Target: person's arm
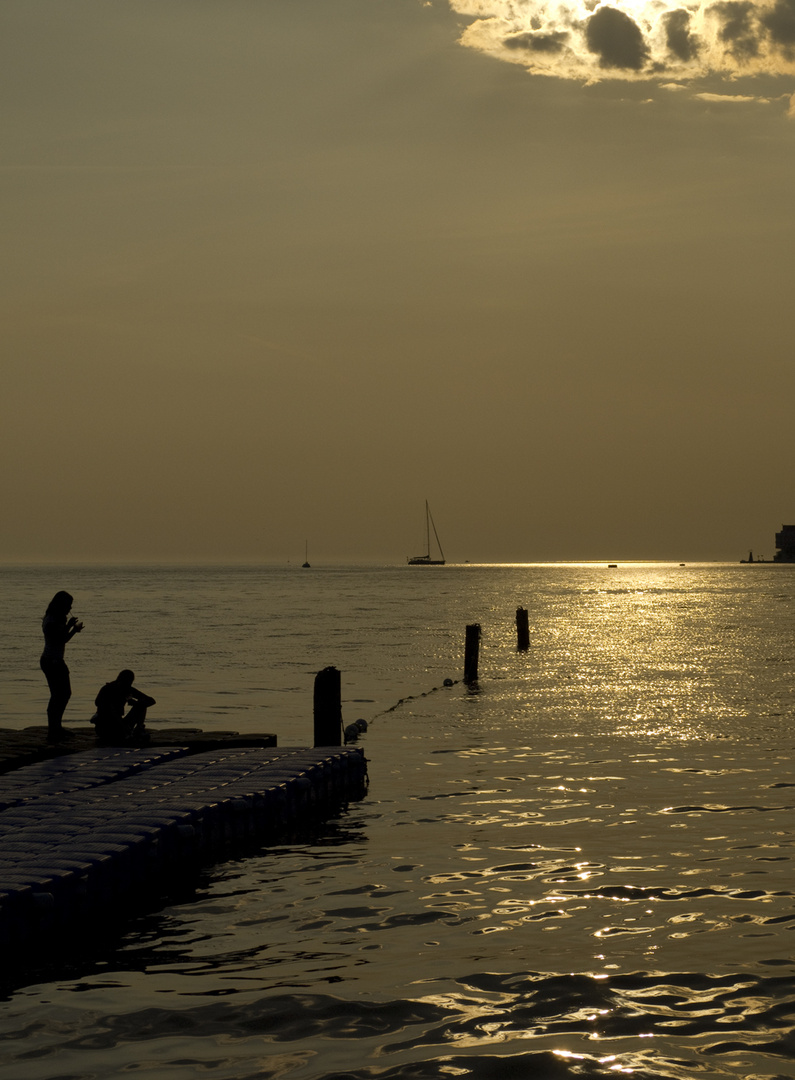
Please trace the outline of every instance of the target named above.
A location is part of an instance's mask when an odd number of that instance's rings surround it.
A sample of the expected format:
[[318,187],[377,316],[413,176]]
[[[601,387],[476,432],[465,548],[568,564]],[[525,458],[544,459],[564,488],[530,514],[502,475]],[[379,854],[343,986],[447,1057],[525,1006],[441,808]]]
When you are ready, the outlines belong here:
[[67,621],[64,638],[64,642],[68,642],[76,634],[82,631],[84,624],[76,619],[76,617],[72,617]]
[[127,698],[128,702],[140,704],[146,706],[147,708],[155,705],[156,703],[155,699],[132,687],[128,693]]

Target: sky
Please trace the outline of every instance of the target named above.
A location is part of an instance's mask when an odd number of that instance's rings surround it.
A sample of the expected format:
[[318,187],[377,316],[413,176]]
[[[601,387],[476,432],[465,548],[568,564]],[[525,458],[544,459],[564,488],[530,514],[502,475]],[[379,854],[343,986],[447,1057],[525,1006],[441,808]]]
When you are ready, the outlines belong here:
[[424,500],[429,500],[448,561],[492,562],[603,559],[726,560],[773,555],[775,531],[795,519],[790,445],[794,383],[795,0],[612,0],[3,0],[0,10],[3,392],[0,398],[0,562],[303,562],[372,562],[400,563],[423,548]]

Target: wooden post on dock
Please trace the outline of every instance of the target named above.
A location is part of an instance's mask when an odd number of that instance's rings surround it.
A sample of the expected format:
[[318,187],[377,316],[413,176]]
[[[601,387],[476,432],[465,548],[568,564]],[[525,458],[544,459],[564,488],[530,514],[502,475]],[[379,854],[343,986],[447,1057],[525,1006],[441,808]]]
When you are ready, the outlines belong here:
[[314,746],[342,746],[341,678],[340,673],[333,665],[325,668],[316,675],[314,686]]
[[517,643],[517,651],[525,651],[529,649],[529,619],[527,609],[519,607],[516,611]]
[[466,625],[464,672],[464,683],[471,683],[477,682],[478,676],[479,647],[481,635],[481,628],[479,624]]

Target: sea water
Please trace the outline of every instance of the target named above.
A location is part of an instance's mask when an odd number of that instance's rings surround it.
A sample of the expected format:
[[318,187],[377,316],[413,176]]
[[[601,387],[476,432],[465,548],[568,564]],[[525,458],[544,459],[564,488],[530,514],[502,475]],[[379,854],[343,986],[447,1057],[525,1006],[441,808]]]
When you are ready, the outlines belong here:
[[[332,663],[342,674],[344,720],[368,719],[369,794],[314,834],[206,869],[189,895],[131,921],[117,938],[69,961],[9,982],[0,1007],[0,1068],[16,1080],[104,1080],[109,1077],[322,1080],[549,1077],[770,1078],[795,1076],[792,727],[795,704],[794,569],[774,566],[639,565],[279,568],[7,568],[1,572],[9,630],[0,644],[3,726],[43,725],[47,693],[38,664],[41,613],[53,592],[68,588],[86,628],[66,649],[74,685],[66,725],[87,722],[97,688],[124,666],[135,669],[139,687],[158,698],[149,725],[276,733],[280,746],[311,744],[313,675]],[[483,629],[478,683],[462,683],[464,631],[473,622]],[[529,610],[530,650],[516,651],[515,611]]]

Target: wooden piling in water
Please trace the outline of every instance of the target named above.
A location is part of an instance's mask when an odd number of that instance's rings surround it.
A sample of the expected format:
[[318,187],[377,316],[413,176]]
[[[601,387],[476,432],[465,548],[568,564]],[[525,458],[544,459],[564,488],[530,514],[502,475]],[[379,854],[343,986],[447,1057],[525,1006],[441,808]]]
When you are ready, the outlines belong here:
[[314,746],[342,746],[341,679],[340,673],[335,667],[330,666],[325,668],[316,675],[314,686]]
[[471,624],[466,626],[464,670],[464,683],[475,683],[478,679],[479,646],[481,635],[481,628],[479,624]]
[[529,649],[529,619],[527,610],[521,607],[516,610],[517,644],[517,651],[525,651]]

